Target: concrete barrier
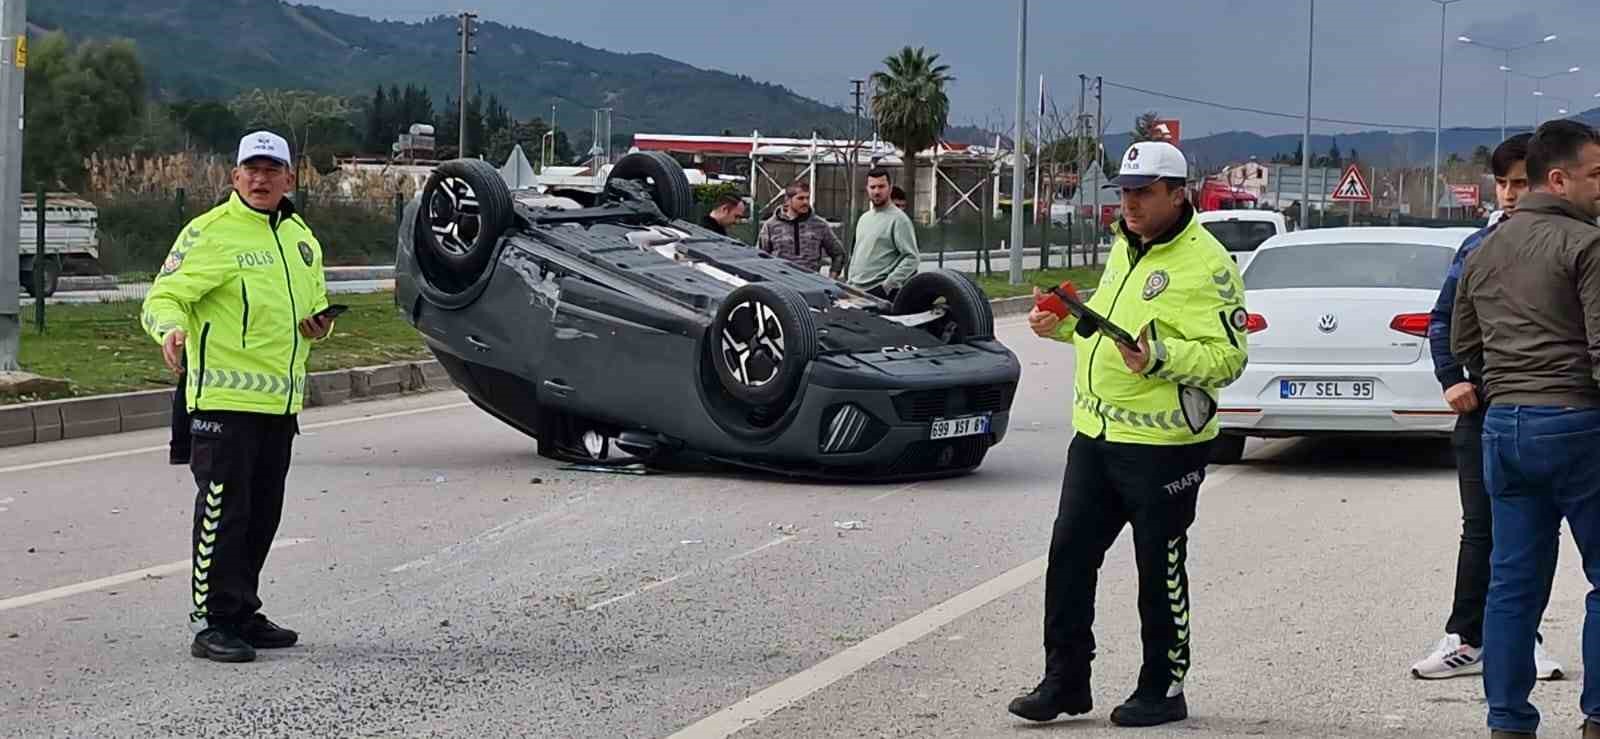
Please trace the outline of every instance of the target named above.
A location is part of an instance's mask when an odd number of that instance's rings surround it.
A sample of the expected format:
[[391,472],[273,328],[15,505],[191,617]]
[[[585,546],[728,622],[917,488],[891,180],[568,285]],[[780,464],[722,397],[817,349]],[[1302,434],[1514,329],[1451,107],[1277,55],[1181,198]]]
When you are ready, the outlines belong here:
[[416,391],[439,390],[454,388],[454,384],[445,368],[436,360],[428,360],[411,363],[412,378],[411,383],[411,389]]
[[117,433],[121,431],[121,415],[120,406],[116,396],[96,396],[65,401],[60,406],[62,429],[62,438],[69,439]]
[[125,432],[130,431],[170,427],[173,390],[165,390],[138,392],[114,396],[118,402],[121,419],[121,430]]
[[313,406],[325,406],[342,404],[351,398],[351,374],[348,369],[310,374],[307,379],[306,404]]
[[411,374],[410,365],[384,365],[371,367],[358,368],[350,370],[350,398],[368,398],[397,395],[408,390],[411,383]]
[[31,404],[35,431],[35,443],[58,441],[63,439],[63,428],[60,404],[51,402]]
[[11,408],[0,408],[0,447],[4,447],[31,444],[35,442],[35,429],[33,409],[28,407],[13,407]]

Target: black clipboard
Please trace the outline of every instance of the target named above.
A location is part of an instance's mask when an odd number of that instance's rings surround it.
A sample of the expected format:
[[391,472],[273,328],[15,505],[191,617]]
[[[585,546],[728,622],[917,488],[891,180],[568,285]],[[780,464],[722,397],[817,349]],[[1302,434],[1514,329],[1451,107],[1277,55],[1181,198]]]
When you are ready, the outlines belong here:
[[1078,319],[1080,336],[1084,329],[1098,333],[1135,352],[1140,351],[1138,340],[1081,301],[1057,287],[1050,287],[1049,291],[1061,299]]

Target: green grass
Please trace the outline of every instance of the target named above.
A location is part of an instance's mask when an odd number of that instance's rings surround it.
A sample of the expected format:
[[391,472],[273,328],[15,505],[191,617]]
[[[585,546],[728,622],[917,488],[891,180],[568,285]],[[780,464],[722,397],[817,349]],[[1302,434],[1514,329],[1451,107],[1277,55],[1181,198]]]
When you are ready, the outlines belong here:
[[[175,380],[161,358],[160,348],[141,329],[139,321],[140,302],[130,301],[117,303],[46,306],[46,330],[42,335],[36,331],[31,306],[25,308],[19,358],[24,370],[47,377],[71,381],[69,392],[39,397],[0,396],[0,404],[171,387]],[[313,372],[427,358],[429,354],[418,335],[394,306],[392,291],[368,294],[331,296],[332,301],[350,305],[352,310],[337,320],[333,337],[312,349],[308,365]]]
[[1058,285],[1064,281],[1070,280],[1081,290],[1091,288],[1098,283],[1102,270],[1101,266],[1068,269],[1032,270],[1024,270],[1022,285],[1009,285],[1009,276],[1006,265],[1000,260],[996,260],[994,275],[974,275],[980,286],[991,299],[995,299],[1031,295],[1033,285],[1043,286]]

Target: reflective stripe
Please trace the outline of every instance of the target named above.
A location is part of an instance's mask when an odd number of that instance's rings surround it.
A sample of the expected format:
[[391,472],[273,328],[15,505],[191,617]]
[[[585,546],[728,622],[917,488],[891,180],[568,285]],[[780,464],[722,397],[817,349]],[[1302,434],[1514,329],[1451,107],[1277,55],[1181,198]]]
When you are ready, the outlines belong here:
[[1169,431],[1183,427],[1184,422],[1181,409],[1168,412],[1144,413],[1112,406],[1088,397],[1080,395],[1075,398],[1075,408],[1088,412],[1108,421],[1129,426],[1133,428],[1148,428]]
[[303,393],[305,377],[298,377],[292,382],[286,376],[281,376],[221,369],[207,369],[200,376],[201,387],[264,393],[274,395],[284,395],[293,387],[296,392]]

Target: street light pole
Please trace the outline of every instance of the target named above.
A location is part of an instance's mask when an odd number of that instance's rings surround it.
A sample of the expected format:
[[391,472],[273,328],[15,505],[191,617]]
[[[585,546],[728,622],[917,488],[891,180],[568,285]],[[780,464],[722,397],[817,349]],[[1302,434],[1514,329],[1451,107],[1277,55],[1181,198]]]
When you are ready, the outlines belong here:
[[1298,227],[1303,229],[1309,226],[1311,202],[1310,200],[1309,169],[1311,154],[1311,114],[1312,96],[1315,0],[1309,0],[1310,4],[1308,16],[1306,104],[1302,150],[1302,190],[1301,209]]
[[[1013,146],[1012,199],[1009,283],[1016,286],[1022,283],[1023,254],[1022,250],[1023,228],[1022,218],[1023,210],[1023,153],[1024,121],[1026,101],[1026,35],[1028,0],[1019,0],[1018,33],[1018,54],[1014,135]],[[915,152],[907,152],[907,156],[915,156]]]
[[[0,371],[19,370],[18,359],[20,336],[19,263],[20,235],[18,226],[20,215],[21,172],[23,145],[23,100],[27,45],[26,0],[0,0],[0,47],[0,53],[6,57],[0,65]],[[14,119],[18,125],[9,125]]]
[[1442,113],[1446,35],[1446,14],[1448,5],[1461,0],[1431,0],[1441,6],[1441,26],[1439,61],[1439,80],[1433,170],[1430,192],[1431,208],[1431,218],[1438,218],[1438,191],[1440,172],[1440,155],[1442,132]]
[[1549,34],[1536,41],[1512,47],[1504,47],[1482,42],[1464,34],[1457,37],[1459,42],[1501,52],[1504,57],[1504,62],[1499,68],[1503,75],[1503,96],[1501,141],[1507,139],[1509,99],[1509,78],[1513,71],[1510,65],[1512,53],[1543,44],[1554,42],[1559,37],[1555,34]]

